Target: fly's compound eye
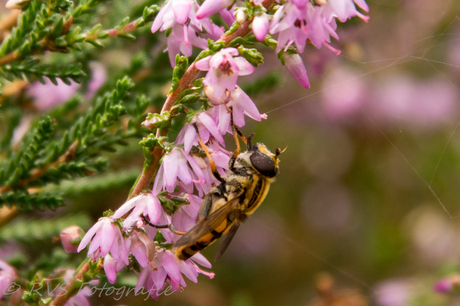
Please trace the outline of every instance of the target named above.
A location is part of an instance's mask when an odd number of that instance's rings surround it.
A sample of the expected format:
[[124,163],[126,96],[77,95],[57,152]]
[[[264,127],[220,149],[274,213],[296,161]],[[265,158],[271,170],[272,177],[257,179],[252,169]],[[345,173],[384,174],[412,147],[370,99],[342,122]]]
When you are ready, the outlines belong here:
[[250,155],[250,160],[251,162],[253,167],[261,174],[268,177],[272,177],[276,176],[277,172],[275,161],[269,156],[262,153],[258,151],[255,152]]

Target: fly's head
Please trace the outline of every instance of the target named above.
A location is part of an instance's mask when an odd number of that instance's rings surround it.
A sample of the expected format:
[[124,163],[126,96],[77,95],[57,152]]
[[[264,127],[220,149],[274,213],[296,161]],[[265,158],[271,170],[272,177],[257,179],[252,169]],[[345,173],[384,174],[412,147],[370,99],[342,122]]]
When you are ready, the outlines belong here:
[[281,150],[277,147],[274,154],[262,143],[257,143],[252,146],[248,148],[249,159],[251,167],[259,173],[264,176],[269,178],[273,178],[278,174],[279,155],[285,150]]

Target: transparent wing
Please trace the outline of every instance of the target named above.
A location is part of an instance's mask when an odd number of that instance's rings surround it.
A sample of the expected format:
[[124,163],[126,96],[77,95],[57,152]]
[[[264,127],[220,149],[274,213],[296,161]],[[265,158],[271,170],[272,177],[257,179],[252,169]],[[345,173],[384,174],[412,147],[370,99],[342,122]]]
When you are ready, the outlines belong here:
[[216,261],[221,257],[228,247],[237,231],[241,223],[241,221],[237,219],[233,222],[233,223],[230,229],[226,235],[222,243],[221,244],[217,253],[214,261]]
[[239,197],[236,197],[230,200],[217,210],[209,215],[208,217],[202,220],[195,225],[182,236],[174,245],[175,249],[176,248],[192,244],[205,235],[210,233],[220,226],[226,219],[229,214],[238,209]]

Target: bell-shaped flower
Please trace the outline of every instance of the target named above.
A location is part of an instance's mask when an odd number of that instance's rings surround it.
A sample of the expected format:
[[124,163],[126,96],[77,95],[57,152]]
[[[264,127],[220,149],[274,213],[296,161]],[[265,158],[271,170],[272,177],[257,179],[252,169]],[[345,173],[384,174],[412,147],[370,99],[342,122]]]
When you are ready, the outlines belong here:
[[229,110],[230,106],[232,108],[234,124],[239,127],[245,126],[245,121],[244,117],[245,115],[257,121],[261,121],[262,117],[259,111],[254,103],[246,93],[238,86],[235,86],[234,92],[227,92],[227,96],[224,98],[216,98],[214,86],[205,86],[205,93],[206,95],[214,106],[214,119],[218,124],[221,133],[224,134],[229,130],[230,126],[231,116]]
[[182,287],[187,287],[184,278],[182,277],[182,273],[188,278],[196,283],[198,273],[202,273],[212,278],[214,277],[214,273],[207,272],[200,269],[192,260],[206,267],[211,267],[211,264],[200,254],[195,254],[192,258],[185,261],[182,261],[178,259],[168,250],[163,249],[158,251],[151,265],[149,265],[141,270],[135,290],[136,293],[143,288],[148,291],[149,291],[152,298],[157,299],[168,284],[170,285],[173,292],[180,289]]
[[186,185],[192,183],[192,173],[196,174],[198,178],[204,180],[204,176],[202,171],[193,158],[182,149],[178,147],[174,147],[171,151],[165,154],[159,170],[156,177],[152,193],[157,194],[164,189],[171,193],[173,192],[179,180]]
[[255,16],[252,24],[252,29],[255,36],[257,40],[262,41],[263,41],[268,33],[269,27],[270,22],[267,14],[264,13],[259,15]]
[[301,85],[305,88],[309,88],[310,86],[309,80],[305,66],[299,54],[293,54],[285,53],[284,56],[285,61],[285,65],[288,69],[290,72],[298,82]]
[[228,8],[235,1],[233,0],[205,0],[201,7],[198,9],[197,13],[197,17],[198,19],[202,19],[208,17]]
[[107,217],[103,217],[92,227],[90,229],[83,238],[77,250],[79,252],[87,246],[91,240],[91,243],[88,252],[88,257],[91,256],[95,259],[106,256],[110,252],[113,258],[117,261],[121,261],[128,266],[129,262],[128,255],[129,245],[129,241],[125,241],[119,228],[117,225],[113,224],[111,219]]
[[350,19],[355,16],[357,16],[366,22],[369,20],[369,17],[364,15],[357,10],[355,4],[356,3],[360,8],[366,12],[369,12],[369,8],[365,1],[366,0],[329,0],[323,5],[324,9],[324,15],[329,18],[336,17],[339,21],[344,22],[348,19]]
[[232,48],[224,48],[215,54],[204,58],[195,63],[195,67],[200,70],[208,72],[202,84],[209,86],[213,85],[214,91],[214,95],[219,99],[223,98],[227,91],[225,90],[234,91],[237,82],[238,76],[253,74],[254,68],[244,57],[235,57],[239,55],[238,49]]
[[68,253],[76,253],[77,251],[78,245],[80,242],[82,237],[82,233],[83,231],[80,227],[76,226],[70,226],[72,227],[68,227],[61,231],[60,236],[61,242],[63,246],[65,251]]
[[201,49],[207,49],[207,43],[206,39],[198,36],[196,32],[192,27],[188,26],[184,26],[177,24],[173,26],[173,32],[168,36],[167,43],[167,49],[171,65],[173,68],[175,65],[175,58],[177,54],[181,53],[189,58],[192,54],[192,45]]
[[121,270],[125,265],[122,261],[116,261],[109,253],[104,257],[104,261],[103,265],[106,276],[110,283],[115,283],[117,276],[117,272]]
[[197,34],[197,32],[202,33],[203,29],[208,33],[213,34],[213,26],[208,18],[197,20],[196,13],[199,7],[198,3],[194,0],[170,0],[165,4],[156,17],[151,28],[152,34],[159,30],[162,31],[172,28],[173,30],[168,39],[167,48],[171,64],[174,68],[175,64],[175,56],[181,52],[186,56],[190,56],[192,51],[192,46],[198,47],[202,49],[207,49],[207,43],[205,39],[200,38]]
[[142,194],[131,199],[125,203],[116,211],[112,217],[113,220],[116,220],[130,212],[130,213],[126,218],[123,223],[123,230],[125,231],[132,227],[133,225],[142,220],[140,216],[141,212],[145,216],[149,218],[150,222],[157,224],[163,211],[161,204],[157,197],[154,196],[150,193],[146,194]]
[[294,4],[289,2],[285,4],[275,13],[270,25],[270,34],[278,33],[278,42],[276,50],[277,54],[282,49],[286,49],[293,44],[296,46],[298,53],[303,53],[308,38],[315,47],[320,48],[323,44],[332,50],[337,53],[337,51],[328,45],[331,36],[337,39],[339,38],[335,32],[336,27],[335,20],[327,20],[323,13],[323,8],[319,6],[315,6],[308,2],[305,7],[301,9]]
[[190,152],[191,147],[194,145],[198,145],[198,136],[195,129],[194,124],[197,126],[200,136],[204,143],[207,143],[210,139],[211,134],[219,143],[223,145],[224,141],[222,136],[219,131],[218,127],[212,118],[205,112],[201,112],[192,118],[191,123],[185,123],[182,129],[178,135],[176,139],[176,144],[184,144],[184,148],[185,152]]
[[182,196],[190,203],[188,204],[183,204],[176,210],[172,216],[172,223],[176,228],[180,230],[185,231],[189,230],[191,227],[195,225],[197,216],[203,199],[197,196],[190,194],[186,194]]

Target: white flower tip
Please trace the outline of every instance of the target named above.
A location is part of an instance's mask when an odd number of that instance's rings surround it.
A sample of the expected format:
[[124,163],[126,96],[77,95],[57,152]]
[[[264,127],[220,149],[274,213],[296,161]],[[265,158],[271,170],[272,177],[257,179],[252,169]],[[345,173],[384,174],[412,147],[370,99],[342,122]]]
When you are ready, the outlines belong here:
[[262,114],[259,116],[263,119],[268,119],[268,115],[265,113],[263,114]]

